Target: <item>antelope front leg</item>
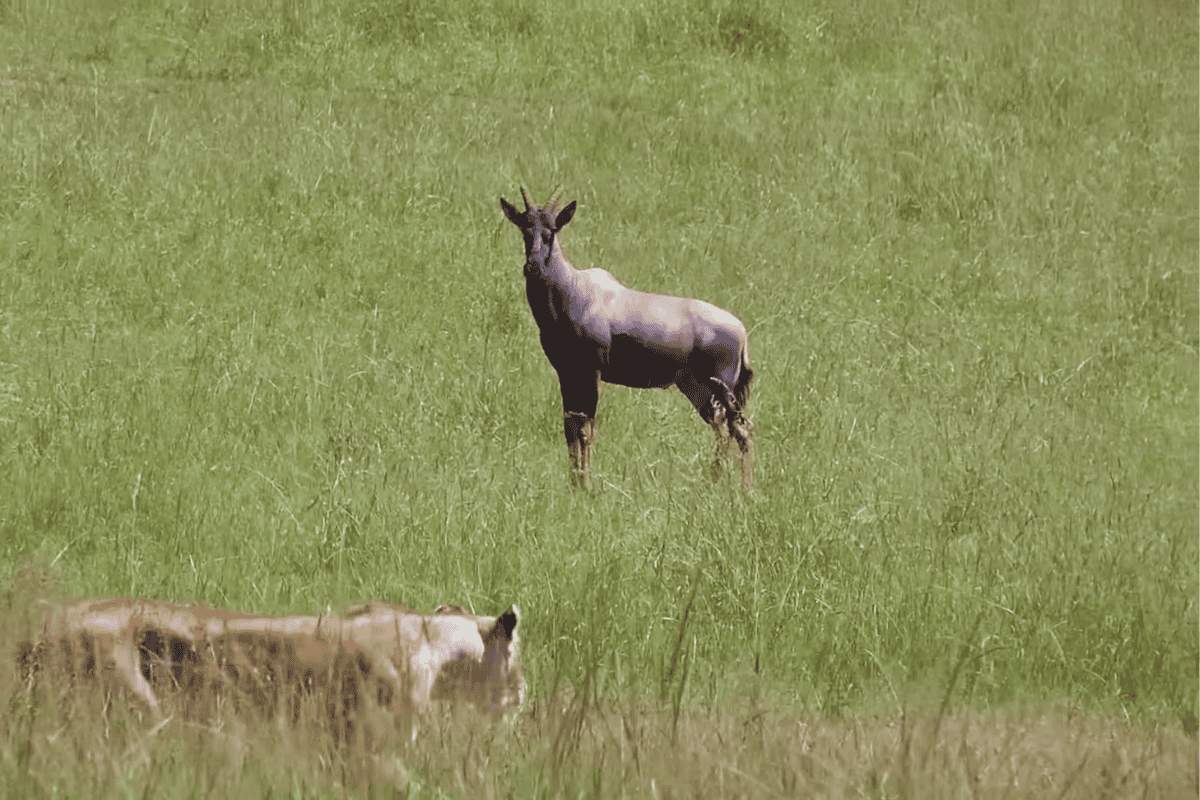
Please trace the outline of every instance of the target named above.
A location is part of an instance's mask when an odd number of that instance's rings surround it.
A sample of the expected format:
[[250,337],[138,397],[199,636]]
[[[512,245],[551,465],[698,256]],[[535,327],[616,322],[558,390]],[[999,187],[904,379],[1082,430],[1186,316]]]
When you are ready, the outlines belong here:
[[572,484],[586,489],[590,483],[590,449],[594,439],[595,419],[598,402],[599,382],[599,373],[591,370],[559,371],[560,387],[562,394],[564,417],[564,431],[572,464]]
[[564,417],[564,430],[572,465],[572,485],[587,489],[590,484],[590,455],[595,419],[582,412],[565,412]]
[[583,449],[582,457],[585,480],[590,481],[591,464],[591,449],[595,439],[595,429],[596,421],[594,416],[587,419],[583,427],[582,435]]

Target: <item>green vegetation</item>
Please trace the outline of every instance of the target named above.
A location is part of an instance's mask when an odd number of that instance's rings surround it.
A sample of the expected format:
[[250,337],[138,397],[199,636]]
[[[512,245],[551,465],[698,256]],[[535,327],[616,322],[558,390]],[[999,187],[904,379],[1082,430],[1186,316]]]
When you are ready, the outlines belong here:
[[[425,608],[456,601],[486,612],[521,605],[531,687],[540,709],[496,755],[461,767],[409,767],[419,792],[612,794],[669,791],[601,745],[638,730],[670,776],[724,724],[746,744],[743,722],[847,732],[916,707],[957,732],[1001,708],[1085,709],[1133,739],[1196,736],[1200,546],[1197,14],[1195,3],[901,2],[796,5],[772,0],[398,0],[184,0],[75,3],[0,0],[0,584],[51,562],[71,594],[131,594],[267,612],[304,611],[377,596]],[[519,187],[581,201],[563,245],[577,266],[603,265],[634,288],[702,297],[734,312],[750,326],[758,468],[752,493],[706,478],[712,435],[679,394],[604,387],[590,494],[570,491],[556,380],[541,352],[523,294],[520,241],[497,207]],[[241,761],[205,757],[216,744],[164,733],[166,751],[113,778],[82,758],[65,766],[67,792],[123,794],[149,771],[168,796],[234,783]],[[868,759],[851,767],[844,786],[891,797],[899,773]],[[32,763],[13,726],[0,745],[0,785]],[[790,789],[765,748],[762,794]],[[320,794],[324,772],[267,785]],[[228,771],[193,781],[208,763]]]

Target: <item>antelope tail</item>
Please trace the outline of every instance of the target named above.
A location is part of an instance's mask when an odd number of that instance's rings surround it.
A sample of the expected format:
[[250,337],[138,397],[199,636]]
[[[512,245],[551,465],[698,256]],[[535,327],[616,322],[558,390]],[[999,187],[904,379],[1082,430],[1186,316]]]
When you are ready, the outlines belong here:
[[750,386],[754,373],[749,362],[748,346],[742,346],[742,361],[738,379],[732,391],[736,409],[740,412],[744,412],[750,396]]

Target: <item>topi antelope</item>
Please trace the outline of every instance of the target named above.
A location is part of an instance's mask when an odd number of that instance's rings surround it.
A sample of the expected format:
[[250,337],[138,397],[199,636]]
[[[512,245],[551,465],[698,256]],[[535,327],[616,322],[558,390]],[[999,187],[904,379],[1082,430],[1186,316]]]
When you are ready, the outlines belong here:
[[637,388],[677,386],[718,436],[717,468],[731,436],[739,446],[743,487],[748,488],[752,478],[752,427],[745,413],[753,373],[749,360],[746,328],[734,315],[702,300],[643,292],[625,287],[610,272],[597,268],[578,270],[565,258],[557,235],[575,214],[576,201],[559,210],[555,200],[542,207],[532,204],[522,186],[523,213],[500,197],[502,211],[524,236],[526,293],[546,356],[558,375],[563,404],[565,436],[572,464],[572,483],[586,487],[590,479],[590,448],[593,441],[600,381]]

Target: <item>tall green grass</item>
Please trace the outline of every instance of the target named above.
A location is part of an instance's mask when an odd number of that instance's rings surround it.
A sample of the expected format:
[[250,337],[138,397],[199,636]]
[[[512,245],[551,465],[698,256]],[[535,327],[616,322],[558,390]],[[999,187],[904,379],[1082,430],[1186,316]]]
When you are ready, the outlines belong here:
[[[51,561],[77,594],[128,593],[266,611],[307,610],[378,595],[424,608],[454,600],[485,611],[520,603],[534,695],[563,684],[689,708],[756,697],[837,718],[914,703],[982,707],[1052,699],[1196,730],[1197,686],[1198,372],[1196,8],[1183,4],[968,2],[791,5],[771,2],[274,2],[60,3],[0,1],[0,512],[4,570]],[[520,186],[581,201],[562,242],[578,266],[603,265],[632,287],[702,297],[734,312],[750,326],[758,481],[749,496],[705,477],[712,436],[680,395],[607,387],[601,397],[594,492],[569,491],[557,389],[523,298],[520,243],[496,205]]]

